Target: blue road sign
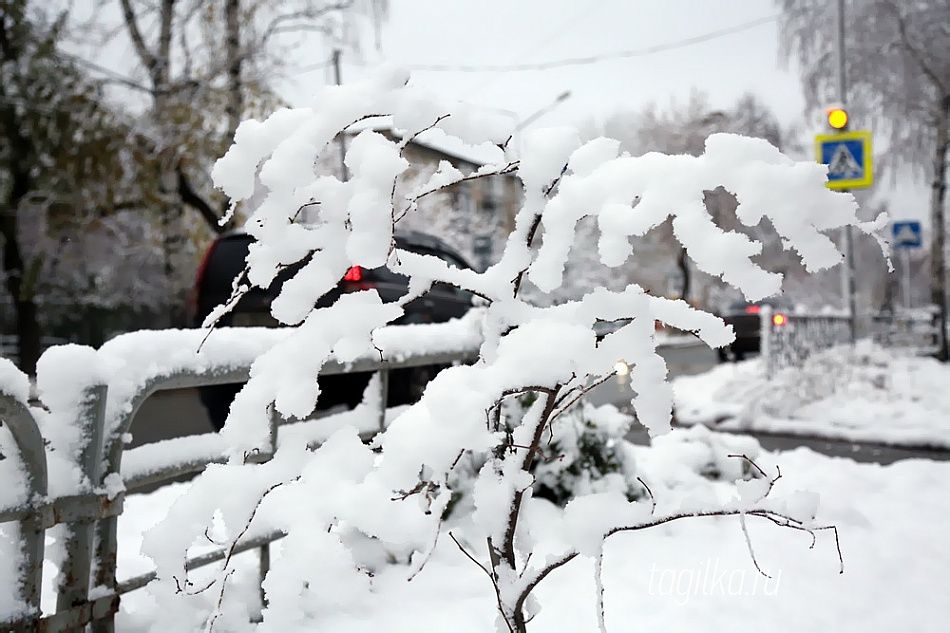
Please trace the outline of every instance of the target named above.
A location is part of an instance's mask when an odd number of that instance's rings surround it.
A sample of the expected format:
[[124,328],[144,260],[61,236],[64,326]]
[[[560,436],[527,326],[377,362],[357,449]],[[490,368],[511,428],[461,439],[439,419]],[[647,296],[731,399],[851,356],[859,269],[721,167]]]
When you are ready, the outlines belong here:
[[816,152],[818,162],[828,165],[828,187],[834,189],[847,189],[869,187],[873,182],[871,143],[871,131],[857,131],[853,132],[816,136]]
[[922,236],[921,223],[918,221],[899,221],[892,223],[892,246],[896,249],[903,249],[918,248],[922,246]]

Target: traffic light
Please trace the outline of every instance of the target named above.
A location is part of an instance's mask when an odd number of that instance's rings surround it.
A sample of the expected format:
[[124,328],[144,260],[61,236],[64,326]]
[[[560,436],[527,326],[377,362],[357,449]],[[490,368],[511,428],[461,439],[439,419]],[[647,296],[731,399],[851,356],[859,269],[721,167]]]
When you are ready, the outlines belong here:
[[826,109],[826,117],[828,125],[835,130],[842,131],[846,129],[849,118],[847,111],[841,106],[833,106]]

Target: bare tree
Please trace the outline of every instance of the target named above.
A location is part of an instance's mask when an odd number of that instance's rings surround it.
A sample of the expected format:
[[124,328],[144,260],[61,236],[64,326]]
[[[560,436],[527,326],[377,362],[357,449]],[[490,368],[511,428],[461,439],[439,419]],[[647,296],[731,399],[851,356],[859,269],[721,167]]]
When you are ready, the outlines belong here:
[[227,0],[222,3],[209,0],[162,0],[158,2],[115,0],[123,19],[119,29],[111,32],[127,38],[135,52],[136,71],[146,79],[135,89],[148,99],[148,125],[143,132],[159,165],[167,275],[171,288],[172,324],[183,324],[181,296],[190,281],[191,264],[183,220],[184,206],[194,210],[213,233],[221,233],[232,225],[224,221],[231,201],[213,189],[209,174],[211,164],[227,149],[242,118],[271,111],[280,102],[273,83],[286,70],[291,38],[299,40],[313,32],[328,37],[335,47],[358,43],[360,31],[355,17],[371,14],[375,20],[384,19],[389,4],[384,0]]
[[[944,253],[946,226],[944,210],[947,186],[947,154],[950,149],[950,48],[945,44],[950,36],[950,0],[856,0],[849,3],[846,12],[846,44],[845,59],[849,90],[848,99],[858,120],[864,120],[889,139],[888,153],[891,158],[913,166],[932,182],[930,217],[933,234],[931,249],[931,302],[941,308],[941,348],[937,355],[942,361],[950,358],[946,337],[946,264]],[[782,45],[784,56],[799,60],[808,107],[819,107],[838,100],[835,90],[835,33],[834,3],[816,0],[776,0],[781,12]]]

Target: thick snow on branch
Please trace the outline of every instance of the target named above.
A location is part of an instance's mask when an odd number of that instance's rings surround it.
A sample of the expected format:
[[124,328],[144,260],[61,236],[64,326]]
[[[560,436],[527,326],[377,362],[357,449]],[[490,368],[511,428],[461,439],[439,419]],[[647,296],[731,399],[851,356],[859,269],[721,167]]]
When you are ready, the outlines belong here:
[[[703,512],[761,516],[779,524],[809,513],[807,499],[775,507],[761,489],[746,484],[733,505],[679,508],[680,514],[652,515],[656,507],[605,492],[573,500],[554,524],[569,553],[532,575],[517,571],[523,560],[518,545],[532,528],[531,471],[547,431],[567,405],[597,382],[611,377],[617,359],[628,361],[637,417],[655,436],[668,430],[672,401],[665,362],[656,352],[655,320],[695,333],[712,347],[729,343],[733,332],[719,320],[679,302],[653,297],[635,284],[616,292],[594,287],[581,300],[552,306],[525,300],[521,285],[527,281],[550,296],[560,287],[578,223],[587,216],[597,221],[599,258],[606,266],[621,267],[634,255],[629,242],[672,217],[674,233],[696,265],[756,299],[780,292],[783,278],[753,261],[763,244],[740,233],[720,230],[703,204],[704,193],[722,186],[738,199],[737,218],[748,227],[766,218],[812,271],[832,266],[842,259],[825,231],[852,224],[872,233],[880,224],[858,224],[854,198],[825,188],[826,167],[793,161],[764,141],[722,134],[709,137],[703,156],[620,155],[618,142],[601,138],[582,145],[577,130],[562,127],[526,133],[520,161],[485,166],[470,178],[510,172],[521,179],[525,196],[500,261],[482,273],[457,270],[437,258],[403,252],[394,248],[393,231],[421,197],[467,178],[445,166],[426,182],[405,183],[409,163],[402,143],[366,129],[350,141],[346,159],[350,180],[316,172],[317,158],[356,122],[390,115],[402,139],[431,127],[466,144],[505,143],[511,127],[459,104],[446,104],[407,84],[408,74],[389,68],[360,83],[324,89],[311,107],[280,111],[263,121],[246,121],[214,171],[215,182],[235,201],[249,198],[258,180],[268,193],[248,221],[247,229],[256,239],[248,257],[250,284],[265,287],[287,266],[308,259],[271,306],[274,317],[291,327],[253,362],[250,381],[236,399],[223,434],[232,447],[232,462],[207,471],[146,541],[146,552],[157,561],[161,578],[184,580],[183,552],[202,539],[211,520],[223,522],[225,538],[236,539],[253,520],[285,531],[294,550],[274,565],[265,585],[271,602],[260,630],[277,630],[296,612],[359,603],[358,593],[371,584],[344,544],[356,530],[419,564],[439,533],[451,496],[450,476],[463,456],[476,456],[483,465],[474,486],[474,531],[489,548],[491,573],[505,627],[522,632],[526,597],[547,572],[580,554],[600,557],[605,536]],[[305,417],[319,396],[318,372],[331,356],[345,361],[371,352],[388,354],[381,328],[401,315],[403,306],[438,281],[478,294],[488,306],[467,320],[479,328],[480,356],[476,364],[445,369],[429,385],[420,402],[408,408],[367,448],[354,429],[340,429],[315,451],[284,442],[270,465],[244,465],[242,457],[266,439],[266,408],[273,403],[283,414]],[[410,293],[395,303],[383,303],[373,289],[344,295],[330,306],[314,307],[353,265],[388,268],[410,278]],[[520,420],[499,415],[506,399],[525,393],[537,398]],[[599,341],[593,330],[598,321],[620,322],[620,327]],[[218,579],[224,601],[228,570]]]

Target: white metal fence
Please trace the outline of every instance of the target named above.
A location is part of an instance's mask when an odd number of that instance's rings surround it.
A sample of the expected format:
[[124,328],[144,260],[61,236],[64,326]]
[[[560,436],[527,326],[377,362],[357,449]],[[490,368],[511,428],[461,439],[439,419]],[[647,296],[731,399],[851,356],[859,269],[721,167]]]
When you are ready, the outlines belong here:
[[[182,438],[181,451],[157,461],[150,444],[125,452],[123,439],[143,401],[157,391],[247,381],[251,362],[227,365],[201,361],[186,369],[147,376],[129,390],[127,376],[118,373],[114,383],[93,381],[84,387],[70,421],[84,442],[75,463],[87,483],[66,494],[51,494],[50,469],[51,452],[37,422],[36,410],[12,394],[0,391],[0,418],[12,434],[16,454],[8,456],[23,464],[23,502],[0,506],[0,523],[17,523],[20,562],[15,586],[0,586],[0,592],[18,596],[27,607],[24,613],[0,616],[0,631],[72,632],[90,629],[97,633],[114,631],[114,617],[122,594],[138,589],[155,579],[154,571],[117,582],[118,535],[117,526],[126,493],[204,469],[208,464],[225,461],[226,445],[214,434],[204,439]],[[331,361],[320,372],[325,375],[367,371],[379,372],[380,403],[385,402],[389,370],[469,361],[477,357],[478,342],[460,337],[456,345],[440,345],[442,352],[415,353],[386,348],[396,360],[383,359],[381,354],[345,364]],[[60,524],[70,527],[59,571],[55,612],[44,615],[41,610],[45,531]],[[274,454],[282,433],[293,430],[295,437],[319,437],[320,426],[309,420],[280,426],[278,416],[270,415],[269,446],[245,458],[253,463],[267,461]],[[258,550],[261,579],[269,567],[269,543],[284,536],[278,532],[247,535],[231,553]],[[213,563],[226,557],[225,548],[187,560],[186,568],[192,569]],[[155,332],[138,332],[125,335],[134,350],[137,336],[141,338],[143,351],[155,346]],[[125,492],[109,494],[109,477],[121,476]],[[379,426],[383,425],[385,407],[379,406]],[[89,347],[76,350],[76,363]],[[108,420],[107,411],[118,412],[116,419]],[[438,330],[439,325],[411,327]],[[149,365],[146,356],[138,362]],[[19,485],[8,481],[6,487]]]
[[[807,358],[817,352],[848,343],[850,339],[849,317],[843,314],[829,313],[782,313],[782,318],[775,322],[772,310],[767,305],[760,313],[760,348],[767,377],[771,378],[782,369],[790,367],[801,367]],[[910,312],[879,313],[862,320],[869,323],[867,337],[882,346],[909,350],[920,355],[933,354],[938,348],[939,327],[936,313],[928,310],[918,310]]]

